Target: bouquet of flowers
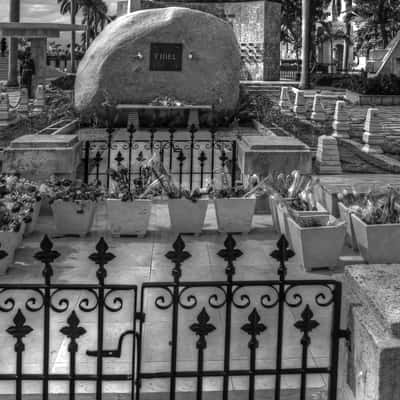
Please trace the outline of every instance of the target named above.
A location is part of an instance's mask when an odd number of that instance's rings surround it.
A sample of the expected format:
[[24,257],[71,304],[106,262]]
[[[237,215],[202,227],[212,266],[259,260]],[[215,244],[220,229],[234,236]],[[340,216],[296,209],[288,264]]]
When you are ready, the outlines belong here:
[[99,186],[95,184],[86,184],[79,180],[73,181],[69,179],[57,179],[56,177],[52,176],[47,182],[41,185],[40,189],[42,193],[48,197],[50,205],[57,200],[69,201],[76,203],[76,212],[81,214],[84,212],[83,207],[85,201],[97,201],[103,197],[103,192]]
[[184,105],[184,103],[171,96],[172,97],[166,96],[159,96],[152,100],[150,104],[156,106],[175,106],[179,107]]
[[365,200],[357,204],[352,206],[352,211],[368,225],[383,224],[395,224],[400,223],[400,192],[394,188],[390,186],[384,190],[368,192],[365,196]]
[[149,161],[148,166],[151,169],[152,173],[156,179],[152,183],[148,185],[147,189],[144,191],[143,196],[147,195],[149,191],[150,192],[157,188],[161,189],[162,192],[166,193],[168,197],[172,199],[176,199],[185,198],[194,202],[196,202],[203,195],[209,192],[197,188],[190,190],[182,186],[178,186],[174,181],[172,177],[166,170],[163,164],[156,153],[155,153]]

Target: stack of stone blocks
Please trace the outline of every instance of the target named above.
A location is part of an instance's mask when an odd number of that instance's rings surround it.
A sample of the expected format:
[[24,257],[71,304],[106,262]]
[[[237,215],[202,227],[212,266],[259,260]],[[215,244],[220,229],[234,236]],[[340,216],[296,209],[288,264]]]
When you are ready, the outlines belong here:
[[29,101],[28,92],[27,88],[21,88],[20,91],[20,99],[17,108],[18,113],[24,114],[28,114],[29,110]]
[[322,122],[326,121],[327,117],[322,103],[322,97],[320,94],[316,94],[313,100],[313,104],[311,116],[311,120],[317,122]]
[[335,137],[325,135],[319,136],[316,158],[316,165],[318,170],[320,174],[341,174],[342,172],[339,150],[337,141]]
[[289,92],[289,87],[285,86],[283,86],[282,88],[281,86],[281,91],[279,103],[279,106],[282,112],[286,112],[291,110],[293,106],[290,99]]
[[374,153],[379,154],[383,153],[382,147],[385,141],[385,130],[379,118],[377,108],[369,108],[367,114],[364,126],[363,140],[364,144],[362,151],[366,153]]
[[350,137],[351,126],[350,123],[351,121],[348,113],[346,109],[346,105],[345,101],[340,100],[336,102],[334,116],[332,125],[333,131],[333,136],[337,138],[344,138],[346,139]]
[[37,85],[35,93],[35,98],[33,104],[33,113],[36,114],[41,114],[45,109],[45,95],[44,86],[42,85]]
[[294,104],[293,111],[296,115],[297,116],[301,118],[303,117],[304,118],[307,111],[306,102],[304,91],[298,90],[296,90],[295,95],[295,100]]

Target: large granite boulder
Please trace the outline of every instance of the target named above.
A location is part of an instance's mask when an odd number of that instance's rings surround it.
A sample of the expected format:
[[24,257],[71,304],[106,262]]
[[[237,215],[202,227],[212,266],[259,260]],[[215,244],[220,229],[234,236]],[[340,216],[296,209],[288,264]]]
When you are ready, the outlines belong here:
[[[147,104],[159,96],[169,96],[189,104],[203,104],[214,105],[217,111],[232,111],[237,104],[239,96],[240,62],[240,49],[231,26],[226,22],[210,14],[195,10],[178,7],[163,8],[139,11],[122,16],[107,26],[91,45],[79,65],[75,85],[75,105],[78,111],[98,111],[102,103],[108,96],[118,103],[133,104]],[[176,49],[170,54],[162,49],[173,43]],[[171,67],[177,70],[166,70]]]

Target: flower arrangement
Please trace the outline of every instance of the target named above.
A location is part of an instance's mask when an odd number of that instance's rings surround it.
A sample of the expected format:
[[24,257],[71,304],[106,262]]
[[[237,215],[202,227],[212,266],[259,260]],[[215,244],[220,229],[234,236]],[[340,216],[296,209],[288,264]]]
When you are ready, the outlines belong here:
[[47,182],[41,185],[40,189],[42,193],[48,197],[50,205],[57,200],[62,200],[68,202],[74,202],[76,205],[76,212],[81,215],[84,212],[83,207],[85,201],[97,201],[103,197],[103,192],[98,184],[86,184],[79,180],[73,181],[69,179],[57,179],[56,177],[52,176]]
[[173,97],[165,96],[158,96],[150,102],[151,105],[158,106],[168,106],[175,107],[173,106],[180,107],[184,105],[184,102],[180,101]]
[[383,190],[370,192],[365,195],[365,199],[366,200],[352,206],[352,211],[362,220],[368,225],[385,224],[395,224],[400,223],[400,192],[394,188],[390,186]]
[[179,186],[175,183],[172,177],[166,170],[164,166],[160,160],[156,152],[149,161],[148,165],[156,179],[150,184],[144,194],[147,195],[147,192],[159,188],[163,192],[171,199],[178,199],[185,198],[193,202],[195,202],[203,196],[211,191],[211,188],[204,190],[197,188],[190,190],[181,185]]
[[[344,189],[340,192],[337,195],[337,197],[338,201],[342,202],[347,208],[351,207],[365,205],[365,204],[367,200],[367,194],[365,193],[361,193],[358,191],[353,187],[352,189],[348,190],[349,189]],[[372,192],[371,188],[367,193]]]
[[122,201],[132,201],[135,199],[148,199],[160,193],[153,186],[151,190],[147,190],[147,189],[151,182],[151,168],[146,166],[141,166],[139,177],[133,180],[133,186],[130,185],[130,178],[128,168],[120,166],[116,169],[110,169],[108,173],[111,179],[110,190],[106,194],[106,198],[115,199],[119,199]]
[[41,195],[37,184],[22,177],[18,174],[4,174],[0,176],[0,196],[1,200],[0,213],[1,225],[0,230],[5,231],[14,231],[18,232],[22,223],[23,222],[27,223],[31,222],[35,204],[41,200]]

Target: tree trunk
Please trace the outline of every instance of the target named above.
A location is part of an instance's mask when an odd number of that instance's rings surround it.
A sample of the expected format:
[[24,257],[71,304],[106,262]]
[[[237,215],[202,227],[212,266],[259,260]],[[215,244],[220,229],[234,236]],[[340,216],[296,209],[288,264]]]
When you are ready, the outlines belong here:
[[[76,33],[73,29],[71,32],[71,72],[74,73],[76,72],[75,48],[76,44]],[[75,25],[75,11],[76,7],[75,5],[76,0],[70,0],[71,12],[70,14],[71,18],[71,25]]]
[[310,89],[310,75],[309,71],[310,55],[310,41],[311,31],[310,10],[310,6],[311,0],[302,0],[302,66],[300,84],[300,89]]
[[352,0],[346,0],[345,4],[346,10],[345,9],[346,19],[347,23],[346,21],[345,31],[346,37],[344,43],[343,67],[343,70],[346,72],[349,68],[350,46],[351,24],[349,20],[348,19],[351,12],[352,4]]
[[[9,44],[9,54],[8,75],[8,79],[7,86],[18,86],[18,38],[11,37]],[[9,7],[9,22],[20,22],[20,0],[10,0]]]

